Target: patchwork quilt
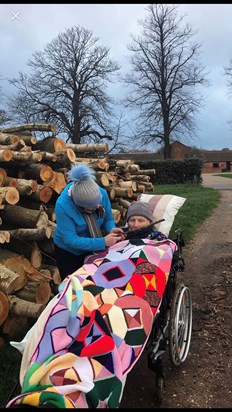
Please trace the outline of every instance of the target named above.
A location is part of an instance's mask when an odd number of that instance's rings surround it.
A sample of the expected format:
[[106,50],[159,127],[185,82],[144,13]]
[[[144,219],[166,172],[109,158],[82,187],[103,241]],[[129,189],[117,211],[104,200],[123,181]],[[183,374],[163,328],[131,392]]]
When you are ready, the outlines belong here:
[[49,303],[38,319],[26,344],[21,363],[20,374],[21,394],[9,401],[7,407],[17,404],[26,404],[39,407],[47,402],[54,407],[63,408],[118,408],[122,397],[127,375],[141,355],[150,333],[155,316],[159,308],[169,275],[173,254],[176,249],[176,244],[170,240],[159,241],[146,239],[119,242],[100,255],[92,255],[86,264],[65,279],[59,286],[59,292]]

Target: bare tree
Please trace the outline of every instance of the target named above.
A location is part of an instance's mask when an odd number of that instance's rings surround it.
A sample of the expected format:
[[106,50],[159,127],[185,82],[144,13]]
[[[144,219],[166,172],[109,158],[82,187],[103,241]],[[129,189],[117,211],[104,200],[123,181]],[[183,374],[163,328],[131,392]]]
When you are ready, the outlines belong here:
[[111,139],[109,127],[109,120],[111,115],[113,100],[107,93],[107,85],[113,81],[113,77],[119,69],[117,62],[109,58],[109,48],[97,45],[98,39],[93,37],[92,31],[76,26],[60,34],[47,45],[43,52],[37,52],[33,54],[33,58],[29,60],[28,65],[33,70],[31,75],[19,73],[19,79],[11,79],[10,83],[18,89],[18,94],[10,99],[10,107],[15,116],[19,115],[22,121],[41,121],[55,123],[59,132],[67,134],[67,139],[75,143],[98,141],[104,138]]
[[[4,108],[0,107],[0,125],[3,125],[11,120],[8,114]],[[0,85],[0,98],[1,106],[4,101],[4,97],[5,97],[2,91],[2,87]]]
[[195,34],[190,26],[182,24],[183,17],[178,18],[177,7],[163,4],[149,4],[147,9],[148,13],[144,20],[138,20],[142,28],[142,34],[136,37],[132,35],[132,43],[127,47],[131,52],[130,61],[132,68],[132,72],[125,75],[122,80],[132,89],[125,100],[127,107],[135,107],[138,111],[138,126],[137,136],[144,145],[154,143],[163,144],[164,152],[164,158],[170,158],[171,152],[170,143],[172,139],[181,139],[186,131],[190,136],[195,130],[194,115],[199,109],[203,102],[203,97],[193,90],[195,86],[207,84],[205,69],[197,60],[200,45],[190,43],[190,39]]

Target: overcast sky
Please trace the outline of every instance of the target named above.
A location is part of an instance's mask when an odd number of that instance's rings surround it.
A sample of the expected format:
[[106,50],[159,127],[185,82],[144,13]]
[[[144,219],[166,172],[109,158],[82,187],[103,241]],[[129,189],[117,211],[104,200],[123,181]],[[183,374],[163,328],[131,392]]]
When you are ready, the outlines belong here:
[[[94,36],[99,38],[99,45],[110,47],[110,56],[117,60],[120,65],[125,65],[126,57],[129,53],[126,47],[130,41],[130,33],[139,34],[141,30],[137,20],[146,16],[147,4],[142,4],[9,4],[0,4],[0,79],[18,77],[18,72],[28,72],[27,62],[35,51],[41,51],[60,33],[74,26],[81,26],[92,31]],[[197,35],[192,39],[202,45],[200,59],[208,72],[212,86],[200,89],[207,98],[205,106],[196,118],[199,130],[194,142],[185,140],[186,144],[194,145],[200,148],[212,150],[220,150],[226,147],[232,149],[232,127],[229,123],[232,118],[232,100],[228,98],[227,77],[223,75],[223,67],[228,65],[232,56],[232,4],[179,4],[178,15],[185,15],[185,22],[191,24],[194,30],[198,30]],[[7,90],[7,81],[0,81],[0,87]],[[116,92],[120,94],[119,86]]]

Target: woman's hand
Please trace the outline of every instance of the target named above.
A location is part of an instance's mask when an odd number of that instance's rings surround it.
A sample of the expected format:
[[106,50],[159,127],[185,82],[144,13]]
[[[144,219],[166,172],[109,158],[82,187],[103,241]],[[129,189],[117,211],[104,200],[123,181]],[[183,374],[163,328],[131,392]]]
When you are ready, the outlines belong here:
[[124,231],[120,228],[112,228],[110,232],[111,233],[113,233],[119,236],[121,236],[121,239],[119,240],[123,240],[126,239],[126,235]]
[[117,234],[118,233],[111,233],[113,232],[109,233],[109,234],[105,236],[105,241],[106,247],[108,247],[112,246],[118,242],[122,240],[122,236]]

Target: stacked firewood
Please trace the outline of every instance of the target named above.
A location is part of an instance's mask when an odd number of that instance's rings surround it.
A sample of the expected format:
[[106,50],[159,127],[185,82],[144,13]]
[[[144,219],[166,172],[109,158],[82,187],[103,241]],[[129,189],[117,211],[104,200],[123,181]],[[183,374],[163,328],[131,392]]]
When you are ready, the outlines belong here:
[[[130,160],[116,160],[107,155],[109,149],[107,144],[69,144],[55,135],[56,127],[51,124],[28,124],[0,130],[0,281],[0,345],[6,336],[13,338],[22,327],[27,327],[28,318],[36,319],[54,294],[50,285],[58,285],[60,281],[60,275],[54,259],[52,238],[56,224],[55,209],[55,201],[67,183],[67,173],[73,164],[85,163],[95,170],[97,181],[101,187],[105,188],[109,196],[115,221],[117,225],[123,224],[127,209],[131,202],[140,198],[141,193],[154,190],[154,185],[149,181],[156,170],[140,170],[139,166]],[[48,132],[48,137],[38,140],[34,132]]]

